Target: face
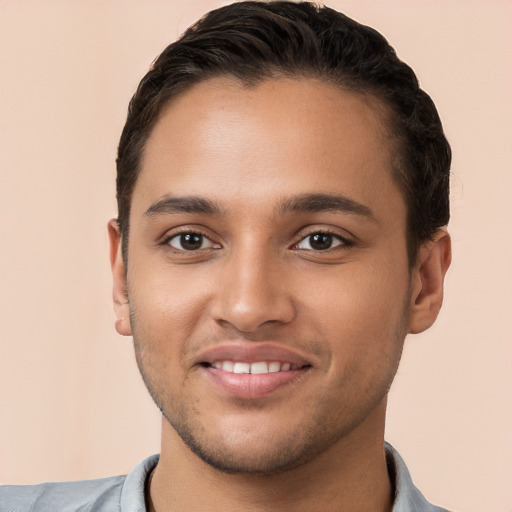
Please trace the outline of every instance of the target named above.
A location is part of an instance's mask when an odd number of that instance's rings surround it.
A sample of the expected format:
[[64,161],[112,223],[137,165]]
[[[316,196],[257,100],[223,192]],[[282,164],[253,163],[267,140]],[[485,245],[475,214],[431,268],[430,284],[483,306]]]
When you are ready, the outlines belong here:
[[375,98],[353,94],[313,80],[271,79],[249,89],[227,78],[202,82],[175,99],[154,127],[144,152],[141,171],[132,198],[126,282],[130,316],[120,320],[119,332],[133,334],[138,364],[150,392],[168,422],[191,449],[212,466],[228,471],[273,472],[296,466],[352,440],[379,433],[383,427],[385,398],[398,364],[409,319],[411,288],[406,246],[406,206],[392,175],[393,142],[386,136],[384,107]]

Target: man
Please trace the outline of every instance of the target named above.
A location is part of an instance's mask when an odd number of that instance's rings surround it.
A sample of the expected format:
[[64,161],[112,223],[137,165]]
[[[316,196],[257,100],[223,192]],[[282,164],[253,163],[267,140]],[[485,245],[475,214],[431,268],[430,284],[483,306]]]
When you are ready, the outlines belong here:
[[436,511],[413,485],[403,460],[384,440],[386,397],[398,366],[406,333],[422,332],[434,323],[442,303],[444,276],[450,262],[448,187],[450,150],[433,102],[419,87],[413,71],[399,59],[381,35],[328,8],[288,2],[242,2],[212,11],[163,52],[141,83],[132,101],[119,146],[117,188],[119,217],[109,223],[117,331],[132,338],[141,375],[163,416],[161,453],[138,464],[128,476],[93,481],[3,488],[1,504],[6,510],[239,511]]

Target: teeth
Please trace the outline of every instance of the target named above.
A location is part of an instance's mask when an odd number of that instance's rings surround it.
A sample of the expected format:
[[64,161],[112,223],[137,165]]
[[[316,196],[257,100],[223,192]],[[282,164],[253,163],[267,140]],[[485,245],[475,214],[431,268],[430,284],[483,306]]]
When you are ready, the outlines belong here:
[[221,363],[222,365],[222,370],[230,372],[233,372],[234,370],[234,362],[230,361],[225,361]]
[[268,363],[264,362],[257,362],[251,364],[250,373],[255,374],[259,374],[268,373],[269,371],[269,367]]
[[278,362],[270,362],[268,366],[268,371],[272,373],[277,372],[279,372],[281,369],[281,364]]
[[234,365],[233,372],[239,374],[245,373],[243,374],[251,373],[251,366],[249,363],[237,362]]
[[261,361],[252,363],[238,362],[229,361],[229,360],[227,361],[216,361],[212,363],[212,367],[225,371],[238,374],[257,374],[274,373],[282,371],[286,371],[299,369],[300,365],[291,365],[290,363],[270,362]]

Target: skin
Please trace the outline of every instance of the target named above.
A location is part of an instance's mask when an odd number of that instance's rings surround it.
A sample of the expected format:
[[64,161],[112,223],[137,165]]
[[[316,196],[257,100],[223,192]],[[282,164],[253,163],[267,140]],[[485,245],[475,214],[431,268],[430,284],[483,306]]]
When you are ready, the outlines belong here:
[[[151,510],[208,510],[332,510],[391,511],[392,491],[385,462],[383,438],[387,394],[397,368],[407,332],[421,332],[433,323],[441,307],[443,278],[450,261],[450,240],[444,229],[421,247],[416,264],[409,266],[406,245],[406,205],[391,172],[395,147],[386,130],[387,109],[374,97],[358,95],[313,80],[271,79],[250,89],[226,77],[200,83],[173,100],[154,127],[144,152],[141,172],[133,192],[127,267],[123,264],[116,222],[109,223],[117,331],[133,337],[138,364],[151,395],[163,413],[161,459],[153,475],[147,501]],[[214,371],[201,364],[207,352],[220,346],[288,350],[308,363],[296,377],[267,393],[249,397],[233,395],[211,377]],[[215,211],[200,211],[180,199],[180,211],[168,199],[199,197],[215,205]],[[184,248],[183,230],[199,235],[199,249]],[[305,207],[304,196],[321,195],[316,208]],[[324,233],[324,246],[315,245],[312,235]],[[332,197],[344,199],[332,205]]]

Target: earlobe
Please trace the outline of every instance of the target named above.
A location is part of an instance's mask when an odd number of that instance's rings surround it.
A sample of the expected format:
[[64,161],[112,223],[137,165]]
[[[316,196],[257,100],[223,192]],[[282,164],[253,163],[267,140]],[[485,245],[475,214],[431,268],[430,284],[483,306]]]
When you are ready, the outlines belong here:
[[412,271],[411,284],[411,302],[408,331],[413,334],[422,332],[429,328],[435,321],[442,306],[443,298],[444,278],[451,261],[451,241],[447,229],[443,228],[438,230],[432,240],[424,243],[420,248],[416,265]]
[[108,233],[110,245],[110,258],[113,280],[113,297],[115,316],[116,318],[115,327],[118,333],[122,335],[128,336],[132,335],[129,304],[127,292],[126,275],[122,254],[121,245],[121,237],[116,219],[111,219],[108,224]]

